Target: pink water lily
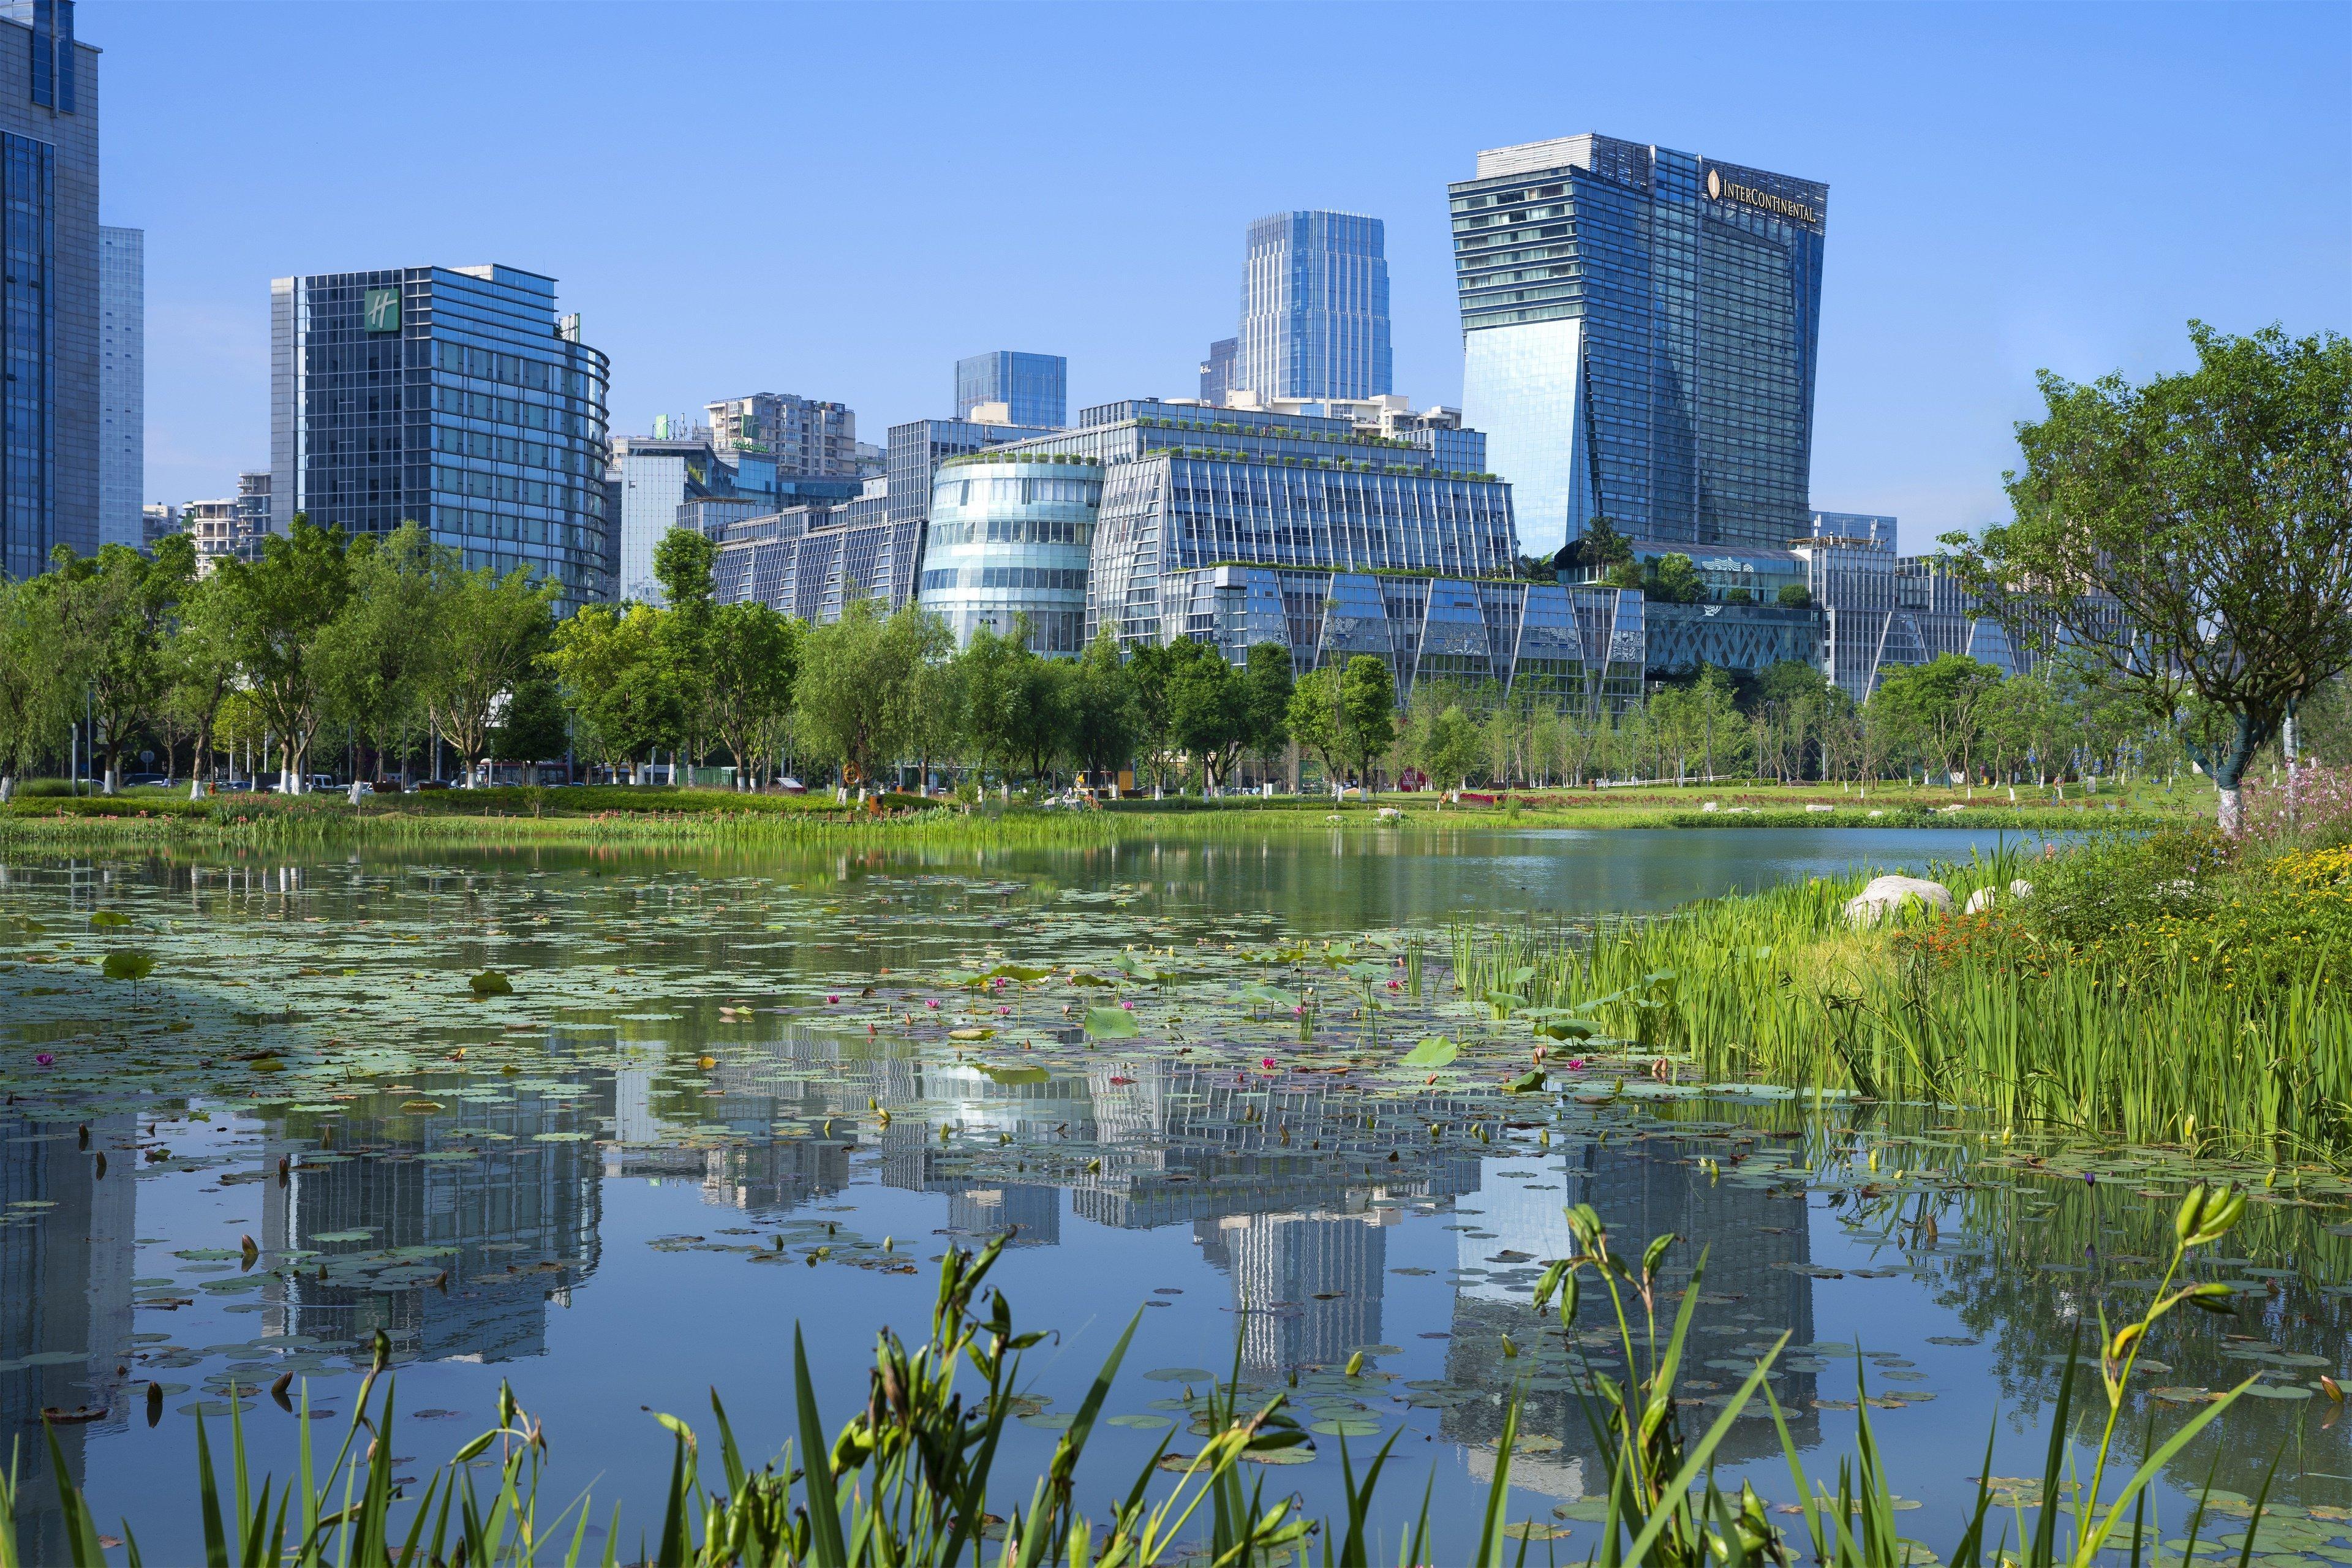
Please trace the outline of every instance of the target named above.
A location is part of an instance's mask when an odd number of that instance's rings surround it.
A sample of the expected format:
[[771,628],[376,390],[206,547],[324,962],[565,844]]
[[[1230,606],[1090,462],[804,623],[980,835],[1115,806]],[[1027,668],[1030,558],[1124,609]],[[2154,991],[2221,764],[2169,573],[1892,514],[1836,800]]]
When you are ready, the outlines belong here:
[[829,1005],[837,1004],[840,999],[838,994],[828,994],[826,1000]]
[[1262,1067],[1267,1069],[1274,1069],[1276,1066],[1276,1059],[1271,1057],[1262,1058]]
[[1566,1065],[1570,1069],[1574,1070],[1581,1069],[1586,1064],[1585,1058],[1570,1058]]
[[1120,1005],[1122,1008],[1129,1011],[1132,1011],[1134,1007],[1133,1002],[1122,1001]]
[[55,1057],[50,1053],[44,1052],[37,1054],[35,1059],[37,1066],[45,1068],[54,1065]]
[[925,1004],[927,1008],[935,1009],[939,1008],[940,1005],[939,1001],[935,999],[927,999]]

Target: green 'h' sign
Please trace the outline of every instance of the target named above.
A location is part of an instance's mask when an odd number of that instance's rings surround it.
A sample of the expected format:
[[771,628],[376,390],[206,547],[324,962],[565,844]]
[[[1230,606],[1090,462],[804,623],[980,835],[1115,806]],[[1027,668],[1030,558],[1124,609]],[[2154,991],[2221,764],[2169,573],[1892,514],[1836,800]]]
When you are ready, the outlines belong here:
[[395,287],[366,289],[363,295],[363,328],[369,333],[395,332],[401,329],[401,290]]

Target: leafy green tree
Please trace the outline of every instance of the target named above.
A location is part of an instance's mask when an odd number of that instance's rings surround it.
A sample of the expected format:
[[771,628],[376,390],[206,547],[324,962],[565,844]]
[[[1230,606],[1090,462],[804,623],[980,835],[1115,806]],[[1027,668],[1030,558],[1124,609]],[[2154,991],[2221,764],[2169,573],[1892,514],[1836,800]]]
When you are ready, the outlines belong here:
[[984,775],[992,763],[1009,774],[1023,727],[1018,710],[1026,687],[1021,661],[1037,657],[1028,648],[1026,617],[1016,616],[1011,635],[999,634],[992,625],[977,626],[956,661],[964,711],[964,728],[980,772]]
[[162,540],[153,559],[120,543],[105,546],[93,557],[79,557],[62,545],[53,554],[54,570],[37,582],[36,591],[52,594],[58,601],[54,676],[66,687],[67,706],[79,694],[95,731],[89,739],[95,754],[103,754],[103,791],[114,793],[124,745],[154,724],[170,685],[166,646],[181,604],[196,574],[193,542],[183,534]]
[[2117,374],[2081,385],[2043,371],[2044,417],[2018,426],[2024,468],[2005,476],[2016,518],[1973,539],[1948,535],[1968,580],[2015,637],[2042,649],[2063,641],[2099,661],[2215,780],[2222,831],[2242,830],[2241,784],[2248,764],[2278,731],[2291,706],[2352,664],[2352,339],[2329,331],[2294,340],[2275,327],[2235,338],[2191,322],[2198,367],[2134,385]]
[[1943,773],[1949,773],[1957,762],[1964,773],[1970,770],[1973,749],[1981,731],[1986,710],[2003,679],[2000,669],[1962,655],[1944,654],[1924,665],[1898,667],[1883,674],[1869,701],[1874,710],[1884,714],[1904,738]]
[[1457,789],[1465,785],[1477,767],[1486,748],[1480,726],[1459,703],[1453,703],[1432,717],[1424,747],[1423,767],[1434,787],[1441,789]]
[[[448,602],[460,573],[461,552],[435,542],[416,524],[409,521],[387,535],[361,535],[346,552],[351,589],[342,612],[320,635],[321,683],[332,710],[351,724],[374,756],[378,773],[387,754],[398,755],[401,779],[405,785],[411,739],[427,723],[426,689],[446,633]],[[207,696],[218,701],[211,680],[217,668],[205,661],[205,645],[198,641],[183,662],[184,690],[199,703]]]
[[652,565],[665,597],[657,629],[665,652],[665,668],[677,685],[677,729],[663,738],[674,752],[682,749],[689,759],[698,756],[708,737],[715,733],[714,693],[712,689],[715,542],[697,531],[672,527],[656,544]]
[[1201,763],[1205,792],[1219,785],[1249,738],[1247,692],[1228,661],[1213,645],[1187,638],[1171,645],[1168,686],[1171,725],[1177,748]]
[[1107,630],[1097,634],[1076,662],[1070,689],[1070,749],[1079,766],[1092,775],[1112,773],[1132,754],[1138,730],[1134,696],[1117,637]]
[[1777,594],[1777,603],[1781,606],[1798,608],[1811,607],[1811,600],[1810,590],[1806,584],[1791,583],[1782,584]]
[[1171,679],[1181,657],[1171,646],[1150,642],[1135,648],[1128,663],[1129,687],[1133,701],[1137,743],[1154,775],[1156,788],[1164,790],[1167,773],[1182,749],[1172,708]]
[[756,600],[717,606],[711,613],[705,679],[712,733],[736,763],[738,788],[756,788],[755,769],[765,741],[776,734],[791,714],[794,685],[799,673],[803,624]]
[[552,647],[541,663],[555,676],[575,719],[574,743],[609,768],[630,770],[641,781],[643,760],[680,725],[678,690],[668,668],[668,651],[662,637],[660,613],[644,605],[590,604],[555,626]]
[[53,594],[37,591],[36,581],[12,581],[0,576],[0,804],[13,799],[17,775],[30,769],[64,731],[68,721],[56,672],[55,650],[59,640],[57,601]]
[[1270,773],[1290,740],[1288,709],[1295,684],[1294,665],[1289,648],[1283,643],[1268,640],[1251,645],[1242,676],[1245,745]]
[[1393,675],[1386,660],[1371,655],[1355,655],[1340,673],[1337,700],[1339,732],[1341,749],[1370,792],[1372,763],[1392,746],[1396,736],[1396,700]]
[[491,755],[508,761],[529,763],[541,763],[564,755],[570,745],[569,722],[560,689],[554,681],[543,676],[529,676],[520,681],[509,695],[491,736]]
[[1664,553],[1644,573],[1642,586],[1646,597],[1669,603],[1688,604],[1703,602],[1708,597],[1707,586],[1689,555],[1677,552]]
[[1346,756],[1339,717],[1340,670],[1328,666],[1310,671],[1297,679],[1287,711],[1288,727],[1295,742],[1317,756],[1335,790],[1344,779]]
[[287,534],[268,536],[257,561],[223,560],[214,575],[223,584],[224,612],[231,626],[241,675],[277,747],[282,791],[300,793],[310,748],[328,702],[321,646],[347,601],[350,583],[346,540],[341,528],[320,529],[298,512]]
[[[881,766],[892,759],[906,733],[922,643],[915,627],[895,628],[876,600],[861,597],[845,605],[839,621],[810,628],[803,637],[802,666],[795,686],[796,731],[819,758],[838,764],[845,785],[875,783]],[[899,616],[916,616],[923,613],[910,605]]]
[[468,788],[476,783],[478,764],[488,752],[495,714],[502,700],[536,668],[551,640],[555,584],[533,580],[521,567],[499,578],[488,567],[457,574],[446,596],[436,654],[425,677],[427,704],[438,733],[464,762]]
[[1622,533],[1605,515],[1597,515],[1590,520],[1579,543],[1580,558],[1584,563],[1604,566],[1613,566],[1633,562],[1633,554],[1631,540]]
[[928,790],[934,767],[955,764],[968,738],[968,717],[963,671],[959,661],[953,631],[942,617],[919,609],[915,634],[919,641],[918,663],[908,688],[908,742],[918,757],[921,789]]

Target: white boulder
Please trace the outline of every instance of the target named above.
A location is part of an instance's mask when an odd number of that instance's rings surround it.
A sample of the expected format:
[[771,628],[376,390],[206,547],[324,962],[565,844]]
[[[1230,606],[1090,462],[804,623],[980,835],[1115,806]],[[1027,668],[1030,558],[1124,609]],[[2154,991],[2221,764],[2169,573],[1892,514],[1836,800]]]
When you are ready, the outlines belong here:
[[1939,910],[1949,910],[1953,899],[1948,889],[1935,881],[1898,875],[1889,875],[1874,879],[1861,893],[1845,904],[1843,913],[1849,924],[1857,927],[1868,927],[1916,900]]
[[2033,886],[2030,881],[2022,879],[2012,879],[2010,888],[2010,893],[2015,898],[2021,900],[2030,898],[2033,892]]

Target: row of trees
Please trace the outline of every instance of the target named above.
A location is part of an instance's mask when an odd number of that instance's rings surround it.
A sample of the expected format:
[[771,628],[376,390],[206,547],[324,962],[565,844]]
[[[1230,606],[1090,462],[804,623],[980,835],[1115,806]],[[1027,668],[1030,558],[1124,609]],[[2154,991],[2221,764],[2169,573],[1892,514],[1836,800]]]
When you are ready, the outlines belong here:
[[441,743],[468,763],[488,753],[502,724],[515,742],[562,750],[562,710],[536,668],[552,623],[552,590],[517,572],[467,571],[457,552],[433,542],[414,526],[351,542],[298,518],[288,536],[271,539],[257,561],[225,560],[205,576],[186,535],[159,541],[152,556],[115,544],[86,558],[60,549],[48,574],[0,585],[0,798],[13,793],[17,774],[79,754],[109,790],[142,750],[189,755],[196,780],[209,780],[218,753],[248,752],[275,764],[284,789],[299,791],[322,735],[333,751],[406,765],[422,747]]

